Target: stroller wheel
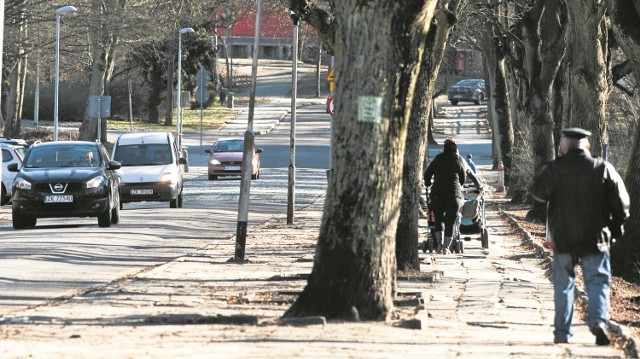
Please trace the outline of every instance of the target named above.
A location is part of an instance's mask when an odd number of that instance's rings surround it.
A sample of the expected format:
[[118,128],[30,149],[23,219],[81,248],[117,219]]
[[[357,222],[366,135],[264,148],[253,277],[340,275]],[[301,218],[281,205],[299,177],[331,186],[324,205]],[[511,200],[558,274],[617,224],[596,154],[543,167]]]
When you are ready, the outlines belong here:
[[489,248],[489,234],[487,229],[486,228],[482,230],[481,241],[481,246],[486,249]]

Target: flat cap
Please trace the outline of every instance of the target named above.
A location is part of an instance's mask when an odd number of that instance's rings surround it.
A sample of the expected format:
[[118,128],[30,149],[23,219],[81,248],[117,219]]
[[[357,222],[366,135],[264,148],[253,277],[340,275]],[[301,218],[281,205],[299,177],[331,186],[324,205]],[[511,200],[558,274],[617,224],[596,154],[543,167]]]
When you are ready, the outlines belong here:
[[577,127],[574,127],[570,128],[566,128],[561,130],[563,136],[574,139],[580,139],[585,138],[591,135],[591,132]]

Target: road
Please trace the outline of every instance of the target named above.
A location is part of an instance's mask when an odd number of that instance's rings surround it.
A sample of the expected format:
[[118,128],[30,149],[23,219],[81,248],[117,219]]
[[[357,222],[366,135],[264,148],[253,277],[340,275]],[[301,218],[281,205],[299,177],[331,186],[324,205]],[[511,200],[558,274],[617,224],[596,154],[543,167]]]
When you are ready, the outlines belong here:
[[[199,148],[192,148],[190,171],[186,175],[183,209],[170,209],[168,203],[139,203],[125,204],[120,224],[107,228],[98,228],[96,218],[39,219],[36,229],[16,231],[11,227],[10,206],[0,206],[0,294],[0,316],[27,306],[35,305],[56,297],[66,296],[138,273],[216,242],[228,241],[235,234],[240,183],[237,178],[208,182],[206,172],[206,157],[198,153]],[[319,105],[297,111],[296,132],[298,141],[296,167],[296,206],[304,207],[325,193],[329,153],[328,141],[329,117]],[[284,121],[270,135],[258,137],[256,141],[263,149],[261,180],[251,181],[249,225],[264,221],[274,215],[286,215],[287,206],[290,122]],[[199,143],[199,136],[185,139],[186,143]]]
[[[237,178],[214,181],[207,181],[206,168],[207,156],[200,145],[199,133],[185,134],[184,143],[189,149],[190,170],[186,175],[183,209],[172,209],[165,203],[127,203],[121,213],[121,224],[107,228],[99,228],[95,218],[39,219],[36,229],[16,231],[11,227],[10,206],[0,206],[0,316],[62,296],[69,296],[144,271],[213,243],[232,240],[236,227],[240,182]],[[326,171],[329,167],[329,118],[323,105],[314,105],[297,110],[296,133],[296,206],[303,207],[323,195],[326,189]],[[288,117],[270,133],[256,138],[256,145],[263,148],[261,180],[252,181],[249,218],[250,226],[276,215],[286,216],[287,204],[290,130]],[[490,161],[490,148],[487,136],[476,136],[463,129],[477,126],[477,109],[470,107],[444,107],[449,114],[440,123],[438,136],[447,135],[449,121],[465,144],[460,147],[465,151],[472,149],[479,165]],[[216,133],[207,133],[205,144],[213,143]]]

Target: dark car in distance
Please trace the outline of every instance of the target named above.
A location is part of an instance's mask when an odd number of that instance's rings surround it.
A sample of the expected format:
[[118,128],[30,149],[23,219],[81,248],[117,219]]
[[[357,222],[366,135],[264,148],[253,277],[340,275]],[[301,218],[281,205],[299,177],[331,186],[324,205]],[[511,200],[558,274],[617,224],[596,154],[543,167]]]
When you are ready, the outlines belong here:
[[483,103],[486,98],[486,94],[485,81],[482,79],[464,79],[451,86],[448,90],[448,98],[451,104],[455,106],[460,102],[472,102],[477,105]]
[[60,141],[37,144],[31,147],[27,153],[20,169],[16,163],[9,166],[9,170],[17,173],[12,188],[12,219],[14,229],[20,229],[35,226],[38,218],[85,217],[97,217],[99,227],[106,227],[119,222],[119,178],[115,172],[122,165],[115,161],[111,161],[107,152],[102,144],[95,142],[73,141]]

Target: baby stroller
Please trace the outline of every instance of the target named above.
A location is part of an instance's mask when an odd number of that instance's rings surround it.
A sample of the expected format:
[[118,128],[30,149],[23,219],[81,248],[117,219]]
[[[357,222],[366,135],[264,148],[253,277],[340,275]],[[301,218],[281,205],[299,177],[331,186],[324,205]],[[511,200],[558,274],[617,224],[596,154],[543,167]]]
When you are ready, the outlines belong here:
[[[458,214],[458,219],[454,228],[454,234],[451,246],[452,251],[456,253],[464,253],[464,241],[468,241],[472,240],[472,234],[478,234],[476,239],[481,241],[481,247],[487,249],[489,246],[489,235],[486,227],[485,206],[485,190],[477,191],[476,187],[466,185],[463,189],[465,201]],[[455,227],[459,230],[455,231]]]
[[[465,184],[463,190],[465,197],[465,201],[458,214],[457,220],[454,226],[454,231],[450,248],[454,253],[464,253],[464,244],[463,240],[468,241],[472,240],[471,234],[478,234],[478,238],[481,242],[481,246],[485,249],[489,247],[489,235],[486,227],[485,216],[485,190],[478,191],[474,186]],[[431,253],[436,249],[435,228],[435,219],[432,213],[429,209],[429,196],[427,193],[427,206],[428,228],[427,239],[420,244],[420,248],[424,253],[428,252]]]

